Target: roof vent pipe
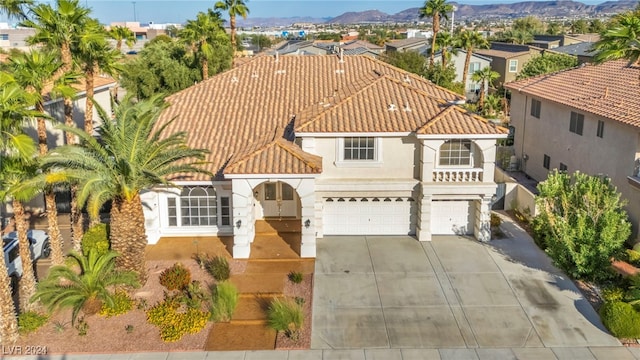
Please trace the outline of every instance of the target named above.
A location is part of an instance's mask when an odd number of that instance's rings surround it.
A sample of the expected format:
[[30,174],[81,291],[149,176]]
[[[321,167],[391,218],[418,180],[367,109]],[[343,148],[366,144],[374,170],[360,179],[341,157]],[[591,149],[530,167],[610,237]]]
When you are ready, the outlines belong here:
[[344,63],[344,49],[342,48],[340,48],[340,63]]
[[275,56],[275,62],[277,63],[279,60],[279,53],[276,49]]

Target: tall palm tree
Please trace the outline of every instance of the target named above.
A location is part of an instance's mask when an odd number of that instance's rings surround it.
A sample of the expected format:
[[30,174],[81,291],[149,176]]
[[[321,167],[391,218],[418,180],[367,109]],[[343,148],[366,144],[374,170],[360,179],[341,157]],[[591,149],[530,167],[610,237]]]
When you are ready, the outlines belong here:
[[186,133],[182,132],[169,134],[165,131],[170,123],[158,124],[159,116],[167,105],[159,95],[136,103],[129,99],[123,102],[115,108],[115,119],[111,120],[111,116],[98,106],[96,107],[103,122],[99,130],[100,142],[90,134],[75,128],[63,127],[67,131],[74,133],[81,139],[80,145],[69,145],[58,148],[43,159],[44,166],[52,171],[54,181],[64,181],[77,180],[79,184],[78,200],[82,204],[87,204],[87,209],[90,214],[96,215],[105,202],[112,199],[110,235],[111,249],[120,254],[117,262],[120,268],[137,272],[142,280],[146,280],[145,249],[147,242],[143,209],[140,195],[140,191],[159,185],[169,185],[172,177],[196,172],[207,173],[200,167],[207,151],[202,149],[192,149],[185,144]]
[[[440,22],[441,18],[448,20],[448,14],[453,11],[453,5],[446,3],[446,0],[426,0],[422,8],[420,8],[419,13],[420,18],[431,17],[432,19],[432,29],[433,33],[432,40],[431,49],[435,49],[436,45],[436,38],[440,29]],[[434,63],[434,53],[432,50],[430,57],[430,64],[433,65]]]
[[133,31],[127,27],[121,26],[113,26],[108,33],[112,39],[116,40],[116,50],[121,53],[122,44],[123,40],[130,49],[137,41],[136,37]]
[[228,11],[230,19],[231,39],[231,43],[233,51],[235,52],[236,46],[236,16],[240,16],[245,19],[249,13],[249,9],[246,4],[247,0],[220,0],[215,3],[214,9]]
[[636,63],[640,60],[640,13],[635,12],[627,12],[618,16],[614,19],[617,23],[611,28],[602,33],[599,41],[595,43],[593,47],[597,52],[595,58],[596,62],[602,62],[617,59],[628,59],[630,65]]
[[209,59],[213,54],[216,44],[222,44],[227,41],[226,34],[222,25],[223,23],[220,12],[209,9],[207,13],[201,12],[197,14],[196,20],[188,20],[183,30],[180,31],[178,35],[191,49],[195,56],[201,64],[203,81],[209,78]]
[[[4,185],[5,173],[8,175],[9,166],[1,159],[8,158],[23,157],[27,159],[36,152],[36,146],[31,137],[23,133],[23,127],[25,119],[38,114],[32,109],[35,99],[20,86],[11,75],[5,72],[0,72],[0,185]],[[18,328],[15,308],[11,294],[11,284],[8,274],[7,265],[3,255],[0,260],[0,343],[13,343],[18,337]]]
[[479,32],[471,31],[462,31],[458,37],[458,42],[460,47],[466,50],[465,64],[463,71],[462,83],[466,86],[468,77],[469,67],[471,61],[471,57],[474,49],[483,48],[487,48],[489,45],[487,39],[482,36]]
[[[44,106],[45,96],[58,93],[69,94],[74,92],[70,86],[60,82],[64,77],[53,83],[53,78],[63,65],[56,53],[44,50],[34,50],[11,57],[10,61],[16,81],[35,97],[35,110],[39,113],[37,117],[37,131],[39,150],[39,155],[44,155],[48,152],[47,135],[47,120],[52,119],[46,115]],[[63,245],[63,240],[59,229],[55,193],[52,187],[46,187],[45,192],[45,206],[52,251],[52,262],[55,266],[64,262]]]
[[471,77],[473,81],[480,83],[479,107],[484,110],[484,106],[485,92],[488,86],[492,86],[493,82],[501,76],[498,72],[492,70],[491,67],[488,66],[474,72]]
[[[55,10],[51,5],[42,3],[29,8],[29,19],[23,21],[21,25],[33,28],[36,33],[28,39],[30,44],[38,44],[50,49],[56,49],[60,51],[63,64],[64,64],[54,79],[62,78],[72,71],[74,65],[72,53],[72,48],[77,45],[79,38],[78,34],[81,34],[86,23],[89,19],[90,10],[79,5],[78,0],[55,0]],[[81,210],[78,206],[76,198],[76,186],[71,184],[71,232],[74,248],[79,248],[83,232],[83,219]],[[73,102],[72,97],[64,96],[65,125],[70,126],[76,126],[73,117]],[[68,132],[65,134],[66,144],[74,144],[76,140],[74,135]]]

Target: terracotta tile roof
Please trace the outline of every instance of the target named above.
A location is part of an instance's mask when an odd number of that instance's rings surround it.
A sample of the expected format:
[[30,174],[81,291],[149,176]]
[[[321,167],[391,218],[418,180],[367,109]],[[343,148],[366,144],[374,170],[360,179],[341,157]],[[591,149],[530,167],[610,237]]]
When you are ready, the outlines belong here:
[[322,170],[322,158],[318,156],[306,153],[298,146],[282,138],[277,139],[247,154],[242,155],[230,165],[226,167],[224,172],[227,174],[319,174]]
[[[272,56],[262,56],[170,96],[166,99],[171,105],[162,115],[161,122],[176,118],[168,127],[168,132],[185,131],[189,132],[189,146],[212,150],[207,159],[212,165],[207,169],[214,173],[319,173],[321,161],[317,158],[303,153],[299,146],[279,140],[292,116],[296,116],[297,132],[353,131],[374,132],[400,131],[405,132],[415,131],[438,112],[438,105],[463,98],[422,78],[367,56],[347,56],[342,63],[336,55],[299,57],[280,56],[277,60]],[[392,101],[397,107],[397,111],[390,113],[387,109]],[[404,102],[408,102],[411,112],[403,112]],[[297,157],[299,164],[292,164]]]
[[640,79],[640,66],[628,66],[628,62],[624,60],[618,61],[611,61],[598,65],[587,64],[583,66],[553,74],[549,74],[505,84],[505,87],[513,91],[543,99],[571,107],[577,110],[600,116],[634,126],[640,127]]
[[[96,76],[94,79],[94,88],[98,88],[107,85],[115,85],[116,81],[116,80],[109,76]],[[86,83],[85,79],[83,78],[82,78],[79,83],[75,84],[72,85],[72,87],[80,92],[81,92],[85,91],[86,87],[85,83]]]
[[449,106],[436,116],[430,120],[415,133],[419,134],[438,135],[454,134],[459,135],[474,135],[481,134],[485,135],[500,134],[508,134],[508,129],[503,127],[497,126],[491,123],[487,120],[481,117],[467,111],[457,106]]

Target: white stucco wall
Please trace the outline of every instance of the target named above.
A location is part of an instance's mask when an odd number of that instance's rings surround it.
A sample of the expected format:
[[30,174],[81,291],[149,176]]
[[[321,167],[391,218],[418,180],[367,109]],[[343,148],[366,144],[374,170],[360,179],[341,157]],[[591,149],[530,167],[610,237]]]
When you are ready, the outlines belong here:
[[[600,117],[581,111],[575,111],[584,115],[583,136],[569,132],[571,108],[566,106],[543,100],[539,119],[530,115],[531,97],[519,94],[515,90],[512,94],[511,122],[515,129],[514,147],[518,158],[522,160],[525,153],[528,157],[527,161],[521,160],[523,171],[538,181],[546,179],[549,170],[543,167],[544,154],[550,156],[550,170],[557,168],[561,162],[567,165],[568,170],[571,174],[577,170],[590,174],[602,174],[611,178],[614,185],[629,202],[628,211],[634,227],[633,237],[637,237],[638,221],[640,217],[640,193],[638,189],[629,184],[627,177],[633,174],[636,158],[640,157],[639,129],[613,120]],[[598,120],[604,120],[603,138],[596,137]]]

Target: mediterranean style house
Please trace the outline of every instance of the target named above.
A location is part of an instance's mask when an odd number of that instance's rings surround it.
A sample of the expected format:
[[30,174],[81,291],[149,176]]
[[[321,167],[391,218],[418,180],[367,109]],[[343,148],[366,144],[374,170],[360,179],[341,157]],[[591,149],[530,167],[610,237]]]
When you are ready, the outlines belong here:
[[[480,55],[472,52],[470,63],[469,62],[468,77],[465,86],[465,94],[468,100],[477,100],[481,86],[480,82],[473,81],[472,76],[475,72],[484,68],[491,66],[492,58]],[[451,51],[450,55],[451,57],[450,62],[452,62],[456,70],[455,82],[462,82],[463,75],[466,59],[467,50],[461,49],[455,49],[455,51]],[[442,62],[442,52],[440,51],[435,54],[435,62]],[[489,84],[490,85],[486,86],[484,91],[488,93],[489,88],[494,86]]]
[[538,181],[544,180],[550,170],[557,169],[572,172],[577,170],[594,175],[601,174],[609,177],[624,199],[628,200],[627,210],[634,229],[632,237],[637,237],[640,216],[640,104],[640,66],[628,66],[627,61],[612,61],[597,65],[585,64],[577,68],[547,75],[540,76],[507,84],[505,87],[511,91],[511,123],[515,130],[514,145],[516,155],[524,172]]
[[494,168],[496,140],[507,137],[507,130],[496,126],[458,106],[464,98],[414,75],[367,56],[276,56],[259,57],[168,97],[169,106],[160,121],[171,121],[166,131],[188,131],[190,146],[209,149],[208,168],[215,177],[200,175],[174,180],[177,188],[158,188],[143,194],[147,236],[151,245],[163,237],[210,235],[233,236],[232,255],[236,258],[248,258],[256,232],[256,221],[263,219],[295,219],[301,229],[299,256],[316,257],[316,239],[329,235],[414,235],[422,242],[440,234],[470,234],[482,241],[490,240],[490,204],[495,193]]

